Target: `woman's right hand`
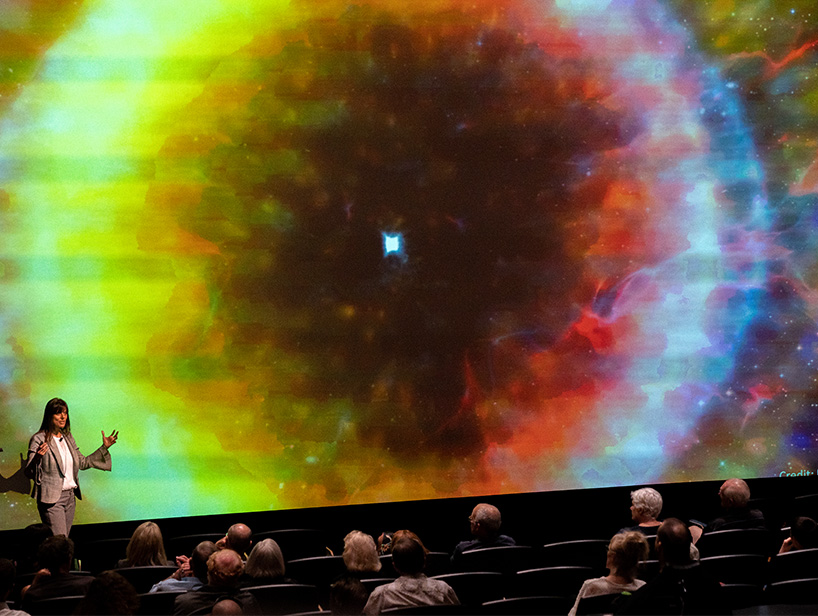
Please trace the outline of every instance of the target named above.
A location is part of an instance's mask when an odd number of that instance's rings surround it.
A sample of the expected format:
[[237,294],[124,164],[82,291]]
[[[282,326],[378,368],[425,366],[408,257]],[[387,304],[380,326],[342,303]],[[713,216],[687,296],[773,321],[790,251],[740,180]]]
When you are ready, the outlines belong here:
[[44,456],[49,450],[50,449],[47,441],[44,441],[39,447],[36,452],[36,454],[40,456]]

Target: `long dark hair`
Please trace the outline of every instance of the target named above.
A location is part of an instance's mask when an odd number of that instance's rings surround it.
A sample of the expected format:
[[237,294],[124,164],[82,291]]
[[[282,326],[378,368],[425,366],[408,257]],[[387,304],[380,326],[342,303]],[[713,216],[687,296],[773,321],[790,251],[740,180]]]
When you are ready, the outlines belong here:
[[[52,432],[53,423],[52,416],[64,410],[68,414],[68,405],[62,398],[53,398],[46,403],[42,422],[39,431],[45,433],[49,438]],[[69,434],[70,432],[70,415],[67,416],[65,428],[62,433]]]

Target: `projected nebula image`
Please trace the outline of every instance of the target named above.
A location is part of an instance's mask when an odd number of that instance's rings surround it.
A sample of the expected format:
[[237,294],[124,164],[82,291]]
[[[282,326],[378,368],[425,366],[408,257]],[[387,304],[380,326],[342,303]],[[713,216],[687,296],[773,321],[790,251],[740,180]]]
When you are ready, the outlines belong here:
[[367,1],[129,2],[106,0],[30,3],[16,0],[4,5],[0,89],[0,205],[4,248],[0,271],[0,324],[4,329],[0,429],[0,526],[13,529],[38,519],[19,460],[51,396],[68,399],[75,438],[86,453],[98,446],[99,430],[120,429],[113,474],[85,473],[78,522],[84,522],[721,478],[779,476],[818,468],[818,232],[818,16],[808,3],[646,1]]

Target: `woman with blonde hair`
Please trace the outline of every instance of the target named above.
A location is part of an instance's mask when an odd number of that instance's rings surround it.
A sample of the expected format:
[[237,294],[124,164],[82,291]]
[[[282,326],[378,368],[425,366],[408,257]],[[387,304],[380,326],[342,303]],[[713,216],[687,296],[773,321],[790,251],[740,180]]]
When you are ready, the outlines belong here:
[[615,534],[609,543],[607,555],[606,566],[609,570],[609,574],[603,577],[586,580],[581,587],[569,616],[576,616],[578,607],[581,599],[601,595],[616,594],[626,591],[635,591],[646,583],[636,578],[639,561],[647,559],[649,551],[648,543],[643,534],[636,531]]
[[136,528],[126,548],[126,558],[117,562],[117,568],[140,566],[171,566],[175,564],[167,559],[164,547],[163,537],[158,525],[150,521],[141,524]]
[[344,540],[343,560],[347,570],[351,575],[360,576],[364,574],[373,574],[379,572],[381,568],[381,564],[375,542],[372,536],[357,530],[354,530],[347,534]]

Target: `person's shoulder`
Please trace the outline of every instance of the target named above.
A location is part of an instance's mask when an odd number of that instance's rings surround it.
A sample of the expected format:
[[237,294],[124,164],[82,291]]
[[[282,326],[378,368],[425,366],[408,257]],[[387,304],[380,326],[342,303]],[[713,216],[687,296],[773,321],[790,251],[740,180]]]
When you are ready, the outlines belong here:
[[41,443],[45,440],[46,436],[43,431],[36,432],[30,437],[29,442],[30,444],[37,443]]
[[511,537],[507,535],[499,535],[495,543],[499,546],[517,546],[516,541]]

